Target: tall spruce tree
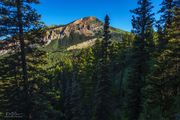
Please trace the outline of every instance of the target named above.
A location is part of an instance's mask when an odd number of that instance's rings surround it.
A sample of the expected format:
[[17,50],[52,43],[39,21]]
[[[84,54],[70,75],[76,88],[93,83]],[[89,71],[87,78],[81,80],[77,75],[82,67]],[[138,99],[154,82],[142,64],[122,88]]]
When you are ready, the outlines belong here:
[[72,83],[71,83],[72,85],[70,103],[71,107],[71,111],[70,109],[72,115],[71,120],[80,120],[81,118],[81,98],[82,100],[81,96],[81,92],[80,79],[78,77],[78,72],[77,61],[77,57],[73,57],[72,76]]
[[[23,95],[21,99],[23,102],[23,109],[20,111],[25,114],[25,119],[32,119],[30,114],[30,110],[29,103],[30,103],[29,99],[29,95],[31,91],[29,91],[30,85],[29,87],[28,81],[29,75],[28,77],[27,61],[28,61],[26,57],[29,51],[29,50],[36,52],[34,55],[35,57],[35,54],[41,56],[42,54],[36,50],[32,50],[33,47],[29,47],[29,43],[34,45],[34,37],[29,38],[29,35],[26,33],[28,32],[32,35],[30,31],[32,31],[40,27],[39,21],[40,17],[36,12],[31,6],[31,4],[36,3],[34,4],[39,3],[38,0],[9,0],[11,1],[5,0],[1,0],[3,1],[0,1],[1,8],[0,9],[0,29],[1,31],[0,38],[5,40],[9,39],[14,40],[14,43],[17,44],[16,48],[17,49],[13,51],[15,55],[16,54],[21,57],[17,57],[13,60],[16,61],[18,60],[21,67],[18,69],[20,70],[19,74],[23,81],[23,84],[21,84],[20,88],[23,89],[22,95]],[[16,78],[16,80],[21,82],[21,79]],[[16,50],[17,51],[19,52],[17,54]],[[32,56],[30,57],[34,56],[30,53]],[[12,63],[7,63],[10,64]]]
[[144,87],[145,79],[148,69],[149,69],[148,62],[150,59],[151,46],[153,43],[153,31],[152,33],[154,20],[154,15],[152,12],[152,7],[153,9],[152,3],[148,0],[139,0],[138,3],[139,7],[130,12],[134,13],[132,20],[132,24],[133,28],[132,32],[134,33],[135,37],[134,46],[133,44],[132,52],[131,67],[129,71],[129,77],[126,79],[128,80],[127,87],[128,87],[127,94],[127,106],[128,120],[138,120],[142,111],[143,107],[143,97],[142,88]]
[[[179,89],[178,85],[180,81],[179,82],[179,77],[178,73],[179,69],[179,38],[179,16],[177,12],[179,11],[179,7],[175,7],[177,3],[171,0],[166,0],[164,1],[163,2],[161,12],[163,12],[163,15],[162,15],[160,20],[163,22],[163,26],[161,26],[162,30],[161,32],[158,32],[158,41],[159,39],[158,50],[156,53],[154,63],[155,63],[152,67],[152,72],[150,72],[148,79],[148,86],[146,90],[148,98],[149,103],[149,107],[147,110],[149,113],[149,119],[158,119],[162,120],[166,119],[167,120],[171,120],[175,119],[175,116],[177,112],[177,108],[176,107],[177,105],[176,100],[179,93]],[[155,112],[152,111],[158,111],[159,115]]]
[[177,105],[176,103],[177,108],[180,107],[180,104],[178,102],[180,98],[180,90],[180,86],[177,85],[180,84],[180,75],[178,73],[179,70],[180,72],[179,68],[180,70],[179,66],[180,68],[180,51],[179,53],[180,49],[180,2],[177,0],[175,0],[175,4],[174,15],[175,13],[173,28],[173,33],[172,35],[174,39],[172,39],[172,43],[171,46],[173,49],[174,54],[172,55],[173,57],[173,61],[175,64],[175,76],[174,76],[176,81],[175,82],[174,87],[173,85],[175,96],[179,97],[177,100]]
[[109,17],[107,14],[105,18],[104,31],[104,37],[102,41],[101,58],[100,56],[99,67],[98,65],[99,69],[98,79],[96,95],[95,103],[96,101],[95,114],[94,119],[97,120],[110,120],[112,116],[112,100],[112,93],[111,88],[112,82],[110,78],[109,63],[109,46],[111,42],[110,39],[111,37],[109,29]]
[[[48,69],[52,70],[52,74],[50,78],[51,78],[51,87],[57,91],[59,92],[60,98],[60,100],[58,97],[58,105],[57,103],[55,107],[56,107],[60,110],[62,114],[60,114],[60,118],[64,120],[71,120],[72,116],[72,84],[72,61],[67,59],[65,61],[63,60],[59,62],[54,66]],[[74,76],[76,77],[76,73]]]
[[78,73],[81,89],[81,120],[90,120],[92,119],[93,107],[94,90],[95,86],[95,80],[93,79],[94,73],[95,69],[94,71],[95,66],[94,61],[94,55],[91,47],[87,49],[83,49],[77,57],[78,57],[77,68],[78,66]]
[[169,36],[170,34],[169,33],[172,27],[174,14],[173,11],[173,10],[175,6],[174,1],[172,0],[163,0],[162,5],[161,3],[162,8],[157,12],[162,14],[161,15],[161,16],[157,23],[158,23],[158,28],[160,28],[159,31],[161,28],[161,34],[158,35],[161,36],[158,42],[159,42],[159,43],[161,47],[165,47],[168,42],[170,36]]

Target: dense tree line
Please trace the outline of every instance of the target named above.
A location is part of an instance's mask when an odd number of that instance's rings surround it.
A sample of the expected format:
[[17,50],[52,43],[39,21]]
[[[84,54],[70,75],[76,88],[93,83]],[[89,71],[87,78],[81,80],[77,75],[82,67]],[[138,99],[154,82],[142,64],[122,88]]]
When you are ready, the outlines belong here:
[[[159,20],[155,20],[152,10],[153,6],[150,0],[138,0],[138,7],[130,12],[133,14],[132,19],[132,32],[123,36],[123,38],[114,37],[110,30],[110,18],[106,14],[102,36],[101,33],[94,46],[80,50],[72,50],[70,54],[66,59],[57,61],[53,66],[46,68],[45,65],[50,63],[47,52],[42,49],[44,43],[41,39],[45,32],[44,26],[40,21],[40,15],[31,7],[32,3],[39,3],[39,0],[2,0],[0,3],[0,38],[18,43],[12,46],[11,51],[0,59],[0,119],[4,120],[10,117],[17,117],[14,119],[31,120],[113,120],[177,120],[180,115],[180,87],[179,68],[180,32],[179,28],[180,16],[179,18],[180,6],[178,0],[163,0],[162,7],[158,12],[161,16]],[[68,42],[78,39],[83,40],[76,35],[71,35]],[[67,39],[66,37],[63,42]]]

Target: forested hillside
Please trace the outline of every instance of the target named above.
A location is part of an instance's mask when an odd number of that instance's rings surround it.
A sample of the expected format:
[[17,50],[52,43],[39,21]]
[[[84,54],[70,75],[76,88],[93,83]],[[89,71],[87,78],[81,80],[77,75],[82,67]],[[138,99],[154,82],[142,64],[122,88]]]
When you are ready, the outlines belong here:
[[153,6],[150,0],[137,0],[137,8],[130,10],[132,14],[132,33],[111,27],[110,22],[111,19],[107,14],[103,22],[94,17],[86,17],[75,21],[66,25],[48,27],[40,21],[40,16],[33,7],[33,3],[41,5],[38,0],[0,0],[0,41],[0,79],[0,120],[81,120],[180,120],[180,74],[179,70],[180,60],[180,5],[178,0],[162,0],[161,9],[157,12],[161,15],[160,19],[155,19],[155,13],[152,12]]

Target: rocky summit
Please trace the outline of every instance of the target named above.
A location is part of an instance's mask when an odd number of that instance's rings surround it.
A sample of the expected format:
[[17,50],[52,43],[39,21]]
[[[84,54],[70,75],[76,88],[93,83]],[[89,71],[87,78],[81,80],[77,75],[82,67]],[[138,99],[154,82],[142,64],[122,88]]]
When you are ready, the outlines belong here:
[[44,42],[45,41],[49,43],[52,39],[53,40],[61,39],[66,36],[68,37],[71,33],[77,33],[81,35],[88,36],[93,36],[99,31],[103,29],[103,22],[102,22],[98,19],[95,17],[85,17],[70,23],[66,25],[61,26],[57,26],[51,27],[47,30],[46,35],[44,38]]
[[[80,43],[80,46],[84,45],[86,42],[86,40],[88,44],[92,39],[97,38],[96,34],[97,35],[102,32],[103,28],[103,22],[98,19],[98,18],[92,16],[88,17],[85,17],[74,21],[68,24],[64,25],[48,26],[45,31],[44,37],[40,39],[43,40],[45,44],[45,46],[49,45],[52,41],[61,40],[61,42],[66,44],[66,46],[70,47],[71,45],[75,45]],[[5,41],[0,41],[0,55],[5,54],[9,51],[10,51],[13,46],[16,45],[17,47],[18,43],[19,42],[13,42],[10,40],[3,40]],[[73,38],[73,40],[70,40],[70,35],[72,35],[73,34],[80,36],[84,36],[83,37],[77,38]],[[110,30],[114,33],[117,33],[121,30],[111,27],[110,26]],[[117,36],[121,36],[121,33],[120,35]],[[79,40],[82,39],[84,40]],[[122,30],[121,32],[123,32]],[[65,38],[67,39],[64,39]],[[82,43],[84,44],[81,44]]]

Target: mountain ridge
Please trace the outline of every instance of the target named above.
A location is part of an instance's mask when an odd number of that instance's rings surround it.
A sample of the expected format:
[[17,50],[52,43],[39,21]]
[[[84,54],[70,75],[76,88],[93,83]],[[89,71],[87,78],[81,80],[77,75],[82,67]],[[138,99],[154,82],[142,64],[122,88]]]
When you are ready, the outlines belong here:
[[[102,33],[103,29],[103,25],[104,23],[99,19],[93,16],[89,16],[87,17],[81,18],[69,23],[65,25],[55,26],[48,28],[47,32],[46,30],[46,36],[45,34],[44,40],[47,44],[48,45],[51,41],[56,40],[63,39],[64,37],[68,37],[72,34],[76,33],[80,35],[82,35],[86,37],[93,37],[97,35],[98,34]],[[114,33],[129,33],[129,32],[116,28],[110,26],[110,31]]]
[[46,37],[45,35],[44,41],[48,42],[52,40],[59,39],[61,39],[65,37],[70,37],[68,36],[72,33],[79,33],[81,35],[90,36],[94,36],[96,32],[102,30],[103,22],[102,22],[98,19],[96,17],[90,16],[91,17],[86,17],[76,20],[65,25],[57,26],[46,31]]
[[[84,37],[85,39],[87,36],[88,40],[97,36],[95,35],[102,33],[103,29],[103,25],[104,23],[99,19],[93,16],[89,16],[87,17],[81,18],[73,21],[67,24],[63,25],[48,27],[46,28],[44,37],[41,39],[46,43],[45,45],[51,44],[50,43],[54,40],[62,40],[62,39],[70,37],[71,34],[77,34]],[[10,47],[14,45],[11,44],[16,44],[17,46],[17,43],[15,43],[7,41],[0,41],[0,54],[4,54],[8,52],[6,51],[9,51]],[[119,33],[129,33],[126,31],[122,30],[112,27],[110,27],[110,29],[114,34],[114,32]],[[87,40],[82,41],[83,42]]]

